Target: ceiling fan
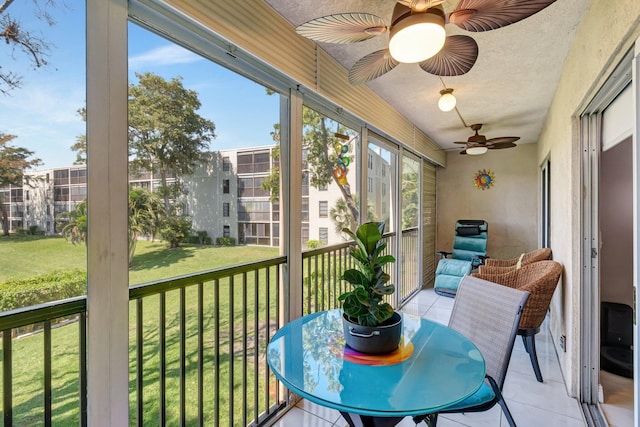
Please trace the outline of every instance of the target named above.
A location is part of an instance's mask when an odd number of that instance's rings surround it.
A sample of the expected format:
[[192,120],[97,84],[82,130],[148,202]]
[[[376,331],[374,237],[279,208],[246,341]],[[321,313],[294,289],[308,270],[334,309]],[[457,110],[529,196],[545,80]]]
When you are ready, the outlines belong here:
[[518,146],[513,143],[521,138],[519,137],[500,137],[487,139],[485,135],[481,135],[477,132],[482,128],[483,124],[474,124],[469,127],[476,132],[464,142],[458,141],[453,142],[459,144],[465,144],[466,148],[459,153],[461,154],[477,155],[484,154],[489,149],[504,149]]
[[393,69],[400,63],[418,63],[425,72],[440,76],[460,76],[471,70],[478,56],[478,46],[474,39],[465,35],[455,35],[447,36],[444,28],[446,23],[451,23],[466,31],[477,32],[493,30],[515,23],[536,13],[553,3],[556,0],[460,0],[452,12],[446,15],[441,4],[446,0],[398,0],[394,8],[390,24],[378,16],[367,13],[345,13],[330,15],[314,19],[302,24],[296,28],[298,34],[318,42],[346,44],[360,42],[389,32],[389,47],[369,54],[357,61],[349,71],[349,80],[351,84],[362,84],[377,78]]

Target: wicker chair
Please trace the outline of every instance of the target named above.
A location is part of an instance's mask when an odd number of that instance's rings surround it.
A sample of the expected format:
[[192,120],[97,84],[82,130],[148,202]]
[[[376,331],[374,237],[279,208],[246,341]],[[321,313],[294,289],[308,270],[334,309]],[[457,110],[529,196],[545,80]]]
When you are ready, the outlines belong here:
[[562,265],[554,261],[539,261],[502,274],[495,274],[473,273],[472,276],[520,290],[528,291],[530,296],[526,305],[519,326],[518,335],[522,336],[525,347],[530,357],[536,378],[539,382],[543,381],[537,358],[535,346],[535,335],[540,332],[540,327],[545,318],[551,299],[563,270]]
[[478,272],[482,274],[501,274],[517,268],[518,261],[520,261],[520,265],[523,266],[536,262],[551,259],[552,252],[550,248],[540,248],[522,255],[518,257],[509,259],[500,259],[486,258],[483,265],[480,265]]

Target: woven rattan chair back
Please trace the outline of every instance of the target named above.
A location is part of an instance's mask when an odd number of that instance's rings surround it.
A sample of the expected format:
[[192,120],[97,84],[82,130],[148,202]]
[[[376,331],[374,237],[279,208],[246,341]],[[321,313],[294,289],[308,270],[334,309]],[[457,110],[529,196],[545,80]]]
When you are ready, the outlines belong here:
[[563,270],[562,265],[554,261],[547,260],[536,262],[502,274],[494,274],[474,273],[472,276],[513,288],[528,291],[531,295],[524,310],[520,324],[520,329],[539,328],[544,319],[552,297]]
[[[484,260],[484,264],[479,267],[479,273],[497,274],[504,273],[516,268],[520,257],[515,258],[507,259],[500,259],[488,258]],[[551,259],[552,253],[551,248],[541,248],[524,254],[519,265],[523,266],[537,262]]]

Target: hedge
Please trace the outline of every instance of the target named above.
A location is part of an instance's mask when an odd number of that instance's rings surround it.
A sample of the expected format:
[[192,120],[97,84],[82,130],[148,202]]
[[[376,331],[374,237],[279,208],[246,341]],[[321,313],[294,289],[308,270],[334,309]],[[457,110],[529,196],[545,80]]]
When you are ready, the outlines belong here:
[[56,272],[24,279],[10,279],[0,284],[0,312],[73,297],[86,294],[86,285],[87,279],[86,272],[78,269],[62,272]]

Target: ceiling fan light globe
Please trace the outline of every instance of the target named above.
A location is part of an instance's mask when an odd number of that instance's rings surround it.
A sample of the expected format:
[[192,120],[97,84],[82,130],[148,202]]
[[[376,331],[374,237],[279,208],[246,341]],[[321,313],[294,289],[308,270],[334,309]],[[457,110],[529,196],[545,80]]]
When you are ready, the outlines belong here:
[[488,150],[488,148],[483,146],[478,146],[480,147],[471,147],[466,149],[466,153],[470,155],[480,155],[485,154]]
[[444,17],[436,13],[430,13],[429,12],[413,14],[408,16],[396,23],[391,29],[390,33],[389,50],[391,55],[396,61],[404,63],[414,63],[421,62],[437,54],[444,46],[446,35],[444,27]]
[[438,106],[441,111],[446,112],[450,111],[454,109],[456,105],[456,99],[454,95],[450,93],[444,93],[440,98],[438,102]]

